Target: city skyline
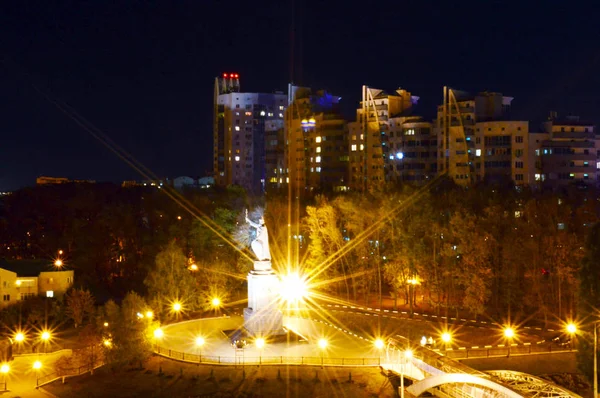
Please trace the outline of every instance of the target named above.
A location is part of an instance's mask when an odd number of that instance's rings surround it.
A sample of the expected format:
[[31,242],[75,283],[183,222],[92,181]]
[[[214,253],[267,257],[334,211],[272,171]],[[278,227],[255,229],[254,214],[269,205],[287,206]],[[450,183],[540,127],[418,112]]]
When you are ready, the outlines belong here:
[[[291,4],[268,2],[260,6],[233,2],[225,11],[216,3],[154,7],[107,5],[52,6],[43,4],[28,9],[17,5],[4,11],[2,24],[7,35],[1,44],[4,97],[0,117],[5,143],[0,151],[4,166],[0,171],[0,192],[30,185],[41,175],[108,181],[140,179],[136,173],[46,100],[38,91],[66,102],[159,176],[202,175],[212,170],[212,125],[213,78],[227,71],[239,73],[243,92],[271,92],[284,89],[291,80],[290,64],[294,64],[294,83],[324,89],[342,96],[342,110],[347,120],[351,120],[360,100],[360,86],[364,84],[392,91],[400,86],[421,97],[418,112],[430,121],[441,98],[443,85],[470,91],[497,91],[515,97],[513,119],[530,120],[530,131],[537,131],[539,125],[553,109],[561,115],[576,114],[597,124],[599,78],[593,74],[597,64],[598,28],[582,19],[591,14],[580,8],[538,10],[530,6],[511,7],[500,3],[480,5],[471,9],[465,4],[433,7],[411,4],[374,8],[363,18],[364,10],[335,5],[295,4],[296,49],[290,57]],[[241,18],[233,27],[226,18],[212,18],[230,13],[260,17],[263,23],[256,24],[253,18]],[[397,20],[386,19],[385,15],[399,15]]]

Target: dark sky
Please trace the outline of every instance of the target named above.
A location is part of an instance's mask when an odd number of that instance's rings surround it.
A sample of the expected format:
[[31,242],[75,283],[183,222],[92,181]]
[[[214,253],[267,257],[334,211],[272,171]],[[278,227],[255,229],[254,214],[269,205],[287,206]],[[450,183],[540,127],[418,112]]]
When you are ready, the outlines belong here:
[[[212,103],[214,77],[223,72],[239,72],[243,91],[285,90],[290,77],[291,48],[294,47],[295,82],[325,89],[342,96],[346,112],[350,118],[359,100],[362,84],[391,90],[402,87],[421,97],[422,114],[431,117],[441,99],[443,85],[471,91],[497,91],[513,96],[513,117],[536,122],[529,127],[534,131],[550,109],[563,114],[577,114],[598,123],[600,106],[600,27],[597,8],[578,6],[578,1],[381,1],[359,2],[330,0],[316,1],[287,0],[273,1],[102,1],[27,1],[1,2],[0,11],[0,191],[34,184],[39,175],[110,181],[139,178],[131,168],[49,102],[34,87],[68,104],[159,176],[203,176],[212,168]],[[293,7],[296,21],[296,46],[291,45],[290,36]]]

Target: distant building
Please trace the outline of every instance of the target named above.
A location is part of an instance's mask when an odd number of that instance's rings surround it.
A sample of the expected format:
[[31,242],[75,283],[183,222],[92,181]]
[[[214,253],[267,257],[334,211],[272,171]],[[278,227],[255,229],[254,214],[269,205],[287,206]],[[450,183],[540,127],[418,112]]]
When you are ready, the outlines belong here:
[[[345,191],[349,189],[348,165],[349,161],[347,124],[340,112],[339,105],[341,97],[335,96],[323,90],[315,91],[309,88],[290,85],[288,91],[290,102],[286,114],[284,138],[285,142],[285,154],[287,175],[285,181],[289,183],[293,196],[299,197],[322,191]],[[284,177],[279,177],[282,182]]]
[[92,180],[71,180],[67,178],[61,177],[55,177],[41,176],[36,179],[36,184],[39,185],[57,184],[76,183],[96,183],[96,181]]
[[35,296],[43,296],[53,298],[60,298],[73,286],[74,280],[74,271],[58,269],[54,266],[46,261],[34,260],[10,260],[0,259],[0,308]]
[[361,108],[357,109],[356,122],[349,123],[350,167],[350,185],[353,190],[365,191],[382,188],[386,184],[408,183],[421,184],[434,177],[437,169],[436,155],[437,140],[434,135],[431,123],[413,114],[415,106],[420,98],[401,88],[390,94],[380,89],[363,86],[363,98],[361,102]]
[[163,179],[159,180],[131,180],[123,181],[121,185],[122,187],[127,188],[139,186],[142,186],[155,187],[158,189],[166,185],[172,184],[171,183],[168,179],[162,180]]
[[438,114],[435,123],[438,139],[438,172],[444,172],[458,184],[465,186],[478,182],[513,182],[517,185],[532,184],[532,167],[528,153],[528,144],[529,134],[527,121],[510,121],[510,108],[513,98],[504,96],[500,93],[482,92],[475,95],[444,87],[444,103],[438,107]]
[[226,74],[215,79],[214,102],[213,153],[213,166],[215,182],[218,186],[239,185],[250,192],[259,193],[264,192],[267,175],[266,166],[266,136],[283,128],[285,110],[287,103],[287,96],[281,92],[271,94],[265,93],[245,93],[240,91],[239,74]]
[[593,123],[581,120],[578,116],[571,116],[559,119],[556,113],[552,113],[548,121],[543,124],[543,132],[539,135],[544,138],[536,152],[536,156],[541,160],[541,173],[536,174],[535,178],[541,182],[543,186],[552,189],[564,187],[571,185],[586,186],[598,186],[600,182],[600,136],[595,132]]
[[205,189],[214,186],[214,177],[205,177],[196,179],[191,177],[184,176],[180,176],[172,180],[173,187],[178,190],[187,189]]

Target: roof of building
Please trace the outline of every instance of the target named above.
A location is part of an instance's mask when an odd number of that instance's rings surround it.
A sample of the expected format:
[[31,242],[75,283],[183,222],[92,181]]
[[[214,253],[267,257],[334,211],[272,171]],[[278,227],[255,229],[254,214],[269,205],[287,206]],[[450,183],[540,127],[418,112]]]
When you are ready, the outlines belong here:
[[46,259],[36,259],[14,260],[8,260],[4,258],[0,258],[0,268],[8,270],[17,273],[18,276],[34,277],[39,275],[42,272],[57,271],[57,269],[53,266],[52,262]]

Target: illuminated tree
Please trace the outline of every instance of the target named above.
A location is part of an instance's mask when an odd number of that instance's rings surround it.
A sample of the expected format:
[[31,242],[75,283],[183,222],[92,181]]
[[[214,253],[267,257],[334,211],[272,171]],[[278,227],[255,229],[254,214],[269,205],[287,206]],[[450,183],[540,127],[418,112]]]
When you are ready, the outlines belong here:
[[76,328],[83,323],[84,319],[94,313],[94,304],[95,300],[89,290],[77,289],[71,289],[66,295],[66,307],[65,311],[67,316],[72,319]]

